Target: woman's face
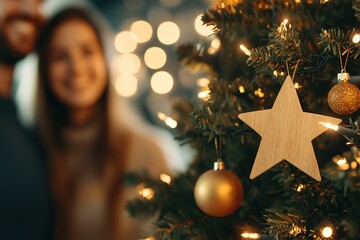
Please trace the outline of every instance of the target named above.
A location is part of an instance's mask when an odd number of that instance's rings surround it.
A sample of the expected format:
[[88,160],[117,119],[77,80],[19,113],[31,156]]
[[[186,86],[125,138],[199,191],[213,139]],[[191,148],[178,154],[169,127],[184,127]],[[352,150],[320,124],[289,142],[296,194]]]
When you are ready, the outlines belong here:
[[103,52],[99,43],[93,30],[86,22],[79,20],[70,20],[59,25],[50,39],[49,64],[49,73],[50,87],[56,98],[71,110],[82,110],[94,106],[102,95],[107,85],[107,73],[106,64]]

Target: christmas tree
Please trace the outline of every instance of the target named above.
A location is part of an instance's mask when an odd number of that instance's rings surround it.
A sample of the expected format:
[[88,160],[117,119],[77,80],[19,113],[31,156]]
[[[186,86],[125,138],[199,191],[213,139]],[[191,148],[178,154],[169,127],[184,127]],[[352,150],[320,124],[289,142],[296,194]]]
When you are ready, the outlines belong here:
[[[154,194],[128,203],[129,212],[134,215],[157,215],[154,225],[155,239],[203,239],[207,240],[236,239],[360,239],[360,138],[359,117],[360,95],[356,76],[360,74],[360,28],[360,0],[234,0],[218,2],[215,7],[204,12],[202,19],[205,24],[213,27],[212,41],[183,44],[178,49],[179,61],[193,69],[207,71],[209,80],[202,90],[205,95],[201,100],[192,102],[181,99],[174,104],[174,115],[178,123],[176,137],[196,150],[196,156],[186,172],[172,178],[152,179],[145,174],[133,175],[132,180],[153,190]],[[335,117],[343,121],[338,126]]]

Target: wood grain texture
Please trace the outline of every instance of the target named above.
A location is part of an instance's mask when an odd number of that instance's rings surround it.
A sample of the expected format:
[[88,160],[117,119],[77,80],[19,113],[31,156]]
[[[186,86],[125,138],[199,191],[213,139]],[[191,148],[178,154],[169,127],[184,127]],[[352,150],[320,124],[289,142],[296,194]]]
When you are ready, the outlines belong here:
[[303,112],[294,85],[290,76],[287,76],[271,109],[244,113],[239,114],[238,117],[258,133],[262,137],[255,161],[250,176],[250,180],[255,178],[281,161],[286,160],[319,182],[321,178],[317,162],[311,141],[316,137],[328,129],[320,122],[325,122],[338,125],[342,120],[322,115]]

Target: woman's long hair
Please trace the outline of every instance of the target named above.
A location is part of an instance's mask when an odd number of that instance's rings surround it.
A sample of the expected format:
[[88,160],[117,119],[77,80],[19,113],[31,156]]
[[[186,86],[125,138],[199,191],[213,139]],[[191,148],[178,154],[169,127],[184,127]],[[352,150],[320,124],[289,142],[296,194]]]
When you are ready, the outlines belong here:
[[[68,113],[65,105],[57,99],[50,87],[49,72],[49,61],[50,41],[56,29],[65,22],[75,20],[79,20],[84,22],[92,28],[101,47],[105,58],[104,47],[99,29],[90,14],[89,10],[77,7],[69,7],[57,13],[47,24],[41,32],[37,46],[37,50],[39,58],[38,67],[38,89],[36,109],[36,121],[38,131],[49,157],[49,168],[55,201],[58,221],[65,221],[66,216],[60,216],[69,211],[69,204],[76,181],[70,177],[69,172],[61,156],[61,152],[66,144],[64,139],[62,133],[68,122]],[[109,183],[108,200],[108,204],[111,208],[116,200],[121,183],[122,170],[124,167],[124,159],[126,154],[127,144],[129,140],[125,130],[120,136],[114,136],[109,111],[110,74],[108,70],[107,75],[108,86],[101,96],[97,103],[99,111],[96,115],[101,118],[101,136],[96,139],[100,158],[97,163],[99,174],[107,174],[107,178]],[[109,174],[109,159],[116,160],[111,163],[110,172]],[[116,212],[114,208],[108,211]],[[61,232],[65,229],[57,229]]]
[[[97,40],[102,49],[104,49],[101,36],[100,36],[98,28],[90,16],[84,9],[77,7],[70,8],[67,8],[61,11],[52,18],[44,28],[41,33],[38,41],[37,48],[38,55],[39,57],[38,70],[39,75],[36,111],[38,127],[42,136],[44,136],[45,144],[47,145],[47,149],[62,148],[64,144],[61,134],[63,127],[67,125],[68,119],[68,114],[65,105],[56,98],[50,87],[49,70],[49,63],[50,41],[56,29],[65,22],[75,20],[79,20],[84,22],[90,26],[95,34]],[[98,101],[99,109],[104,112],[98,113],[107,118],[108,96],[109,88],[106,88]],[[107,71],[107,82],[109,82],[109,74]]]

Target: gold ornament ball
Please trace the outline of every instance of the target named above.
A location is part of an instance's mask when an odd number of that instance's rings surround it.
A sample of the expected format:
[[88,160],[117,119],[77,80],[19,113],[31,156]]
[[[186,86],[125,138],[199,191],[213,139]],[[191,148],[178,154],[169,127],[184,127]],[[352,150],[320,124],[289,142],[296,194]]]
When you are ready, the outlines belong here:
[[342,81],[337,84],[333,86],[330,90],[328,94],[328,103],[331,109],[336,113],[340,115],[348,115],[358,110],[360,106],[360,90],[354,85],[350,83],[345,81]]
[[210,170],[201,175],[197,181],[195,187],[194,192],[195,200],[199,208],[205,213],[211,216],[217,217],[221,217],[226,216],[232,213],[237,209],[238,209],[243,199],[243,189],[242,184],[238,177],[232,172],[223,168],[222,170]]

